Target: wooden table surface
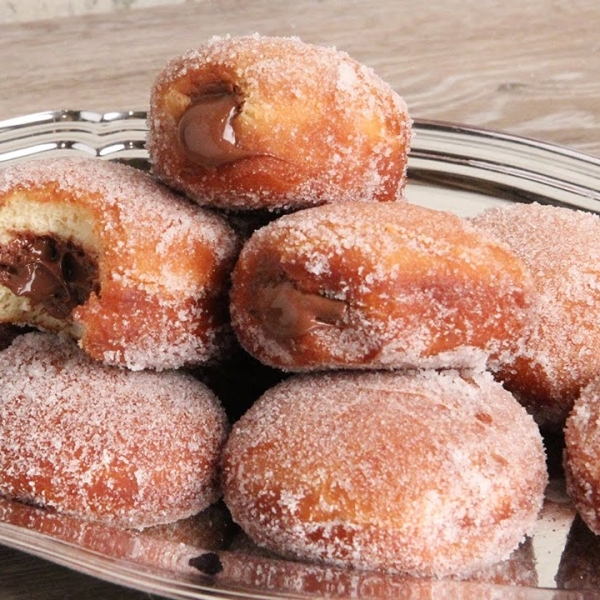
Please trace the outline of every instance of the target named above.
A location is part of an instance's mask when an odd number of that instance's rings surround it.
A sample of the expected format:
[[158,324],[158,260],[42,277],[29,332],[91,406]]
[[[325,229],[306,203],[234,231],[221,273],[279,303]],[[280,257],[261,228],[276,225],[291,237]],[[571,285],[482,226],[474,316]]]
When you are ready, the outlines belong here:
[[60,19],[20,25],[5,25],[0,36],[0,120],[34,111],[62,108],[98,110],[146,109],[149,87],[165,61],[215,34],[259,33],[298,36],[306,41],[336,46],[372,67],[405,98],[414,117],[455,121],[552,141],[600,156],[600,3],[595,0],[434,0],[420,4],[418,10],[410,0],[298,0],[294,2],[227,0],[201,2],[82,18]]
[[[292,2],[233,0],[208,0],[174,6],[3,26],[0,30],[0,121],[31,112],[65,108],[101,111],[146,110],[151,83],[165,61],[215,34],[243,34],[296,35],[309,42],[336,46],[372,67],[406,99],[413,117],[466,123],[557,143],[600,156],[600,2],[593,0],[433,0],[417,4],[408,0],[296,0]],[[112,587],[7,549],[0,550],[0,598],[143,598],[145,594],[118,592]]]

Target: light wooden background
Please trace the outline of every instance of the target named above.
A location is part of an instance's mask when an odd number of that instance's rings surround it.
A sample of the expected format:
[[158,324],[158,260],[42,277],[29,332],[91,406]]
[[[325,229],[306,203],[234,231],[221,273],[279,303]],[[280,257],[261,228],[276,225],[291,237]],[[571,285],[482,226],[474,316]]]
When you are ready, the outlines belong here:
[[29,112],[59,108],[102,110],[143,109],[147,106],[148,91],[155,74],[169,58],[216,34],[258,33],[297,36],[311,42],[335,45],[372,67],[405,97],[414,117],[455,121],[548,140],[600,155],[600,2],[596,0],[439,0],[418,3],[407,0],[311,0],[279,1],[208,0],[194,3],[102,15],[3,26],[0,30],[0,120]]

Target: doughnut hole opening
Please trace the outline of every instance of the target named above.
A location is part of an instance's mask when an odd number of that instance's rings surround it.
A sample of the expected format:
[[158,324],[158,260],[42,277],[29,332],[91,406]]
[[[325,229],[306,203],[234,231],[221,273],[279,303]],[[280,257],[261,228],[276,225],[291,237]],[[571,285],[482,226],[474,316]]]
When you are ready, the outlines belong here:
[[179,144],[188,159],[193,163],[208,169],[215,169],[222,165],[253,156],[254,152],[241,148],[238,144],[238,136],[235,125],[236,118],[240,112],[243,104],[243,99],[240,92],[232,83],[225,81],[218,81],[204,86],[191,97],[187,98],[189,104],[180,106],[181,115],[178,122]]
[[317,328],[341,325],[347,306],[345,302],[327,297],[321,294],[302,291],[293,281],[284,278],[279,281],[271,281],[256,290],[254,316],[262,321],[263,325],[272,336],[279,339],[297,338]]

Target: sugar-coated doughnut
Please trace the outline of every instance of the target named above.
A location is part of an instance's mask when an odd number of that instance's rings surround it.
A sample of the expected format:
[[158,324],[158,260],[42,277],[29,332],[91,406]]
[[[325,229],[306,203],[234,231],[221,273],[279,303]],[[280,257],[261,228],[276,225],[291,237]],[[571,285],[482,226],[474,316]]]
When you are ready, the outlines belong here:
[[600,374],[600,329],[598,325],[600,318],[600,216],[555,206],[535,204],[515,204],[487,210],[473,219],[474,224],[510,246],[528,267],[538,291],[537,300],[533,305],[527,334],[520,350],[499,367],[499,376],[530,410],[540,425],[548,429],[561,428],[581,388]]
[[264,209],[291,209],[329,202],[356,200],[394,201],[402,198],[411,133],[411,122],[404,101],[370,69],[338,50],[305,43],[298,38],[253,36],[215,37],[199,47],[171,60],[157,76],[150,98],[148,149],[153,172],[164,181],[199,202],[233,210]]
[[577,511],[588,526],[595,534],[600,535],[600,377],[589,383],[581,392],[580,396],[575,400],[573,408],[566,421],[565,434],[564,468],[568,494],[573,500]]
[[507,558],[534,525],[543,500],[547,476],[542,439],[536,424],[514,397],[486,372],[462,375],[455,371],[387,372],[343,372],[295,375],[270,390],[234,425],[223,454],[223,495],[235,521],[260,545],[288,557],[423,576],[444,576],[469,573]]
[[91,359],[69,338],[35,332],[18,336],[10,347],[0,353],[0,495],[90,519],[136,528],[170,522],[196,514],[216,500],[220,494],[217,469],[221,450],[228,431],[226,416],[215,396],[204,385],[182,372],[131,371],[105,365]]
[[142,172],[128,166],[87,158],[58,158],[27,162],[0,169],[0,323],[29,324],[47,330],[67,333],[79,340],[81,347],[94,358],[135,369],[148,368],[165,369],[209,361],[219,352],[229,331],[225,297],[231,269],[239,248],[236,234],[223,218],[185,201]]
[[281,217],[259,230],[246,242],[233,273],[231,296],[231,322],[244,348],[266,364],[293,371],[332,368],[403,367],[408,366],[447,367],[471,366],[485,360],[490,353],[507,352],[521,332],[532,287],[525,267],[510,249],[488,239],[456,215],[405,203],[395,204],[358,202],[314,207]]

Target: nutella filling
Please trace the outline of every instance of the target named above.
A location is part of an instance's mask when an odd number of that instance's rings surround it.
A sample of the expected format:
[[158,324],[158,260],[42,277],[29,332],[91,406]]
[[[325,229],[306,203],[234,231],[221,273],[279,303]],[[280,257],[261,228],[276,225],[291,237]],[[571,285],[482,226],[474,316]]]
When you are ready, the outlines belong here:
[[47,315],[59,319],[65,319],[76,305],[84,304],[92,291],[98,291],[97,276],[98,267],[95,260],[91,258],[78,246],[72,242],[48,235],[21,234],[5,246],[0,248],[0,284],[10,289],[13,294],[30,299],[33,304],[40,307]]
[[187,157],[193,162],[206,168],[213,168],[249,157],[255,154],[238,147],[233,122],[240,110],[242,103],[232,84],[224,83],[208,87],[198,95],[184,113],[179,122],[178,127],[179,141]]
[[342,320],[346,311],[346,302],[327,298],[318,294],[306,293],[299,290],[289,281],[284,281],[261,289],[257,298],[257,305],[262,314],[264,327],[273,335],[280,338],[290,338],[299,337],[316,328],[334,326]]

